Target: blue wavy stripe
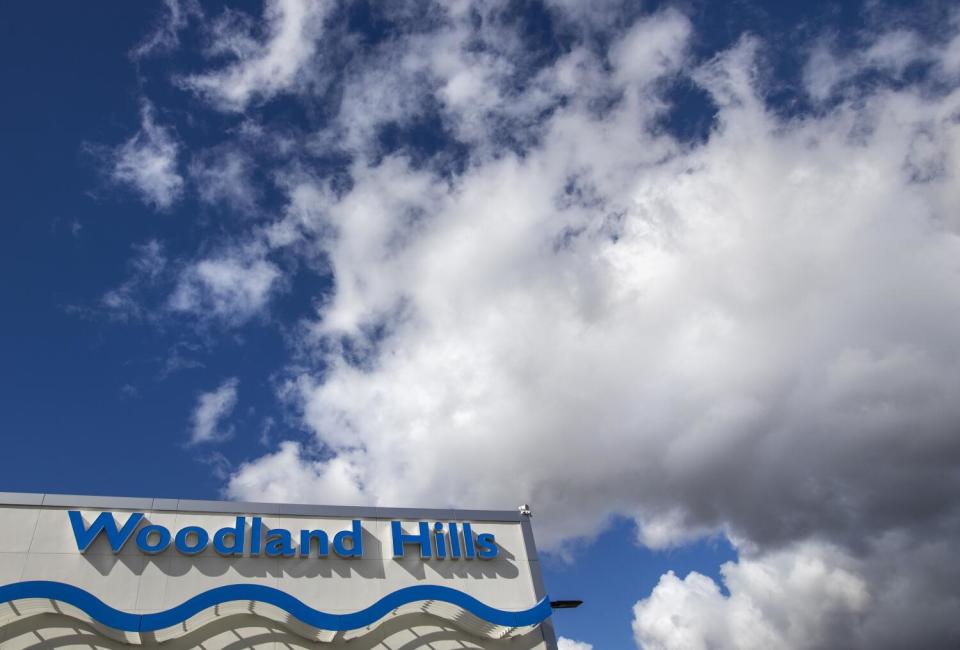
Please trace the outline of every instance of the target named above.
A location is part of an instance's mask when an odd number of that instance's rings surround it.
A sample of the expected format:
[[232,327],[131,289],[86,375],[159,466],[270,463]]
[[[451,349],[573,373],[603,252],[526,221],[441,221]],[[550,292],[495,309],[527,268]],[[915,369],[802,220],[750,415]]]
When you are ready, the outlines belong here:
[[508,627],[519,627],[540,623],[551,614],[549,599],[545,598],[529,609],[515,612],[491,607],[463,592],[449,587],[430,585],[416,585],[394,591],[367,608],[350,614],[332,614],[313,609],[298,599],[280,590],[262,585],[240,584],[217,587],[195,596],[175,607],[161,612],[146,614],[135,614],[115,609],[83,589],[64,583],[49,581],[27,581],[0,586],[0,603],[29,598],[51,599],[74,606],[99,623],[114,629],[131,632],[149,632],[164,629],[181,623],[202,611],[220,604],[233,601],[256,601],[276,606],[307,625],[330,631],[345,631],[361,628],[376,622],[400,606],[417,601],[440,601],[455,605],[492,624]]

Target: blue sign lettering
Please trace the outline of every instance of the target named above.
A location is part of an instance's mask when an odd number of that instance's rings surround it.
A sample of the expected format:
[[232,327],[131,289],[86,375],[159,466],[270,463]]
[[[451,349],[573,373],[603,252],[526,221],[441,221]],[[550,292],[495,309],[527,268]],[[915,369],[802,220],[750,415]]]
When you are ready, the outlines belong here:
[[[171,539],[171,535],[168,529],[162,526],[156,525],[149,525],[142,528],[136,538],[136,544],[141,551],[147,554],[154,554],[162,552],[169,546]],[[151,543],[149,540],[150,536],[155,533],[157,537],[155,542]]]
[[452,559],[493,559],[497,557],[499,550],[494,534],[484,533],[474,536],[471,524],[466,522],[462,523],[462,535],[456,523],[447,523],[445,528],[442,522],[434,522],[432,534],[428,522],[418,522],[418,533],[404,533],[400,521],[391,521],[391,534],[393,546],[393,558],[403,558],[407,546],[418,547],[420,559],[446,559],[448,555]]
[[79,550],[83,553],[101,533],[105,534],[114,553],[119,553],[137,526],[144,517],[143,513],[132,513],[123,527],[118,530],[117,525],[112,513],[102,512],[87,529],[84,525],[81,514],[77,511],[69,511],[69,518]]
[[[363,534],[360,520],[352,519],[350,528],[336,532],[331,543],[329,534],[323,530],[301,530],[298,537],[288,530],[264,528],[261,517],[252,516],[248,535],[247,516],[237,516],[234,525],[221,528],[212,535],[212,543],[215,552],[224,557],[250,556],[256,557],[262,553],[267,557],[295,557],[298,553],[293,540],[299,541],[299,557],[328,557],[331,547],[336,555],[343,558],[363,558]],[[172,544],[178,552],[185,555],[197,555],[209,547],[211,537],[205,528],[195,525],[185,526],[174,534],[165,526],[148,522],[134,535],[141,523],[145,522],[144,513],[131,513],[120,527],[112,513],[102,511],[88,527],[79,511],[67,511],[78,549],[85,553],[98,537],[104,536],[114,553],[119,553],[133,536],[140,552],[151,555],[163,552]],[[474,534],[470,523],[451,523],[419,521],[415,533],[404,532],[400,521],[391,521],[393,558],[403,558],[408,547],[416,547],[421,559],[494,559],[500,550],[492,533]]]

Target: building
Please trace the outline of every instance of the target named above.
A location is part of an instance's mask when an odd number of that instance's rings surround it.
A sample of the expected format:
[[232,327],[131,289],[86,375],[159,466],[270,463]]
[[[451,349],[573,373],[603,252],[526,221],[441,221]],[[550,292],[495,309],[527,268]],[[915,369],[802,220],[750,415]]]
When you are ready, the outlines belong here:
[[125,648],[133,646],[218,649],[271,648],[432,649],[461,648],[552,649],[556,646],[529,517],[521,512],[399,509],[6,493],[0,493],[0,649]]

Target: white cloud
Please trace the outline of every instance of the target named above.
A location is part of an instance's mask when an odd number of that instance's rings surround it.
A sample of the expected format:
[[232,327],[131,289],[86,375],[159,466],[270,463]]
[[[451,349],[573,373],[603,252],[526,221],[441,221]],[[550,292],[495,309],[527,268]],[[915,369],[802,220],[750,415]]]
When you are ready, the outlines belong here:
[[179,145],[171,131],[157,124],[153,107],[149,102],[144,102],[141,111],[141,127],[137,134],[113,151],[111,157],[111,176],[116,182],[128,185],[138,192],[142,200],[147,204],[159,209],[169,208],[181,195],[184,181],[177,171],[177,160]]
[[309,0],[270,0],[263,13],[268,35],[262,44],[249,37],[249,24],[230,13],[215,25],[213,49],[218,52],[230,52],[236,56],[236,61],[221,70],[190,76],[182,80],[183,85],[206,97],[217,106],[225,110],[242,111],[251,100],[268,98],[293,86],[303,66],[313,55],[330,2]]
[[[302,137],[263,118],[244,127],[281,164],[267,173],[289,198],[280,220],[250,225],[246,246],[227,245],[182,268],[167,308],[236,325],[262,314],[287,280],[275,260],[284,258],[332,273],[333,291],[318,298],[316,315],[291,338],[298,355],[283,389],[314,436],[302,445],[289,440],[232,472],[226,492],[241,499],[494,507],[534,503],[539,539],[550,549],[598,533],[613,514],[635,518],[639,542],[662,548],[721,531],[736,541],[742,560],[723,569],[729,598],[708,577],[667,575],[635,611],[636,637],[647,647],[933,647],[960,639],[955,613],[959,580],[949,552],[960,534],[957,424],[960,420],[960,341],[954,331],[960,307],[960,149],[958,41],[928,42],[903,29],[877,35],[858,51],[837,54],[826,39],[813,48],[804,83],[817,111],[790,117],[767,109],[763,48],[778,46],[749,37],[708,61],[695,61],[691,22],[677,11],[662,11],[621,30],[607,9],[588,20],[569,2],[559,3],[580,39],[548,66],[537,68],[517,26],[505,23],[498,5],[450,4],[434,28],[412,29],[360,52],[338,31],[347,70],[324,70],[325,4],[269,3],[264,40],[246,15],[228,10],[213,26],[211,54],[233,56],[230,65],[183,81],[222,109],[237,110],[287,91],[311,103],[317,78],[343,72],[339,113],[326,127]],[[160,208],[181,192],[176,142],[145,107],[142,132],[118,151],[124,179]],[[442,155],[424,162],[410,147],[384,157],[381,128],[422,120],[428,107],[433,125],[471,149],[460,170]],[[704,142],[678,141],[663,125],[671,84],[680,81],[706,91],[719,112]],[[245,201],[233,193],[249,169],[225,158],[194,163],[203,201]],[[350,153],[349,181],[333,180],[298,156],[301,151]],[[927,62],[933,83],[907,84],[906,69]],[[621,35],[606,49],[588,31],[592,22]],[[217,418],[197,430],[218,438]]]
[[[378,160],[384,152],[379,137],[384,126],[403,127],[413,121],[430,121],[432,125],[471,147],[471,159],[478,160],[499,155],[505,136],[525,145],[541,133],[542,115],[563,101],[565,95],[587,95],[578,83],[597,81],[584,73],[580,66],[601,67],[602,61],[588,57],[585,47],[577,47],[556,65],[539,71],[529,65],[523,25],[503,19],[511,11],[504,1],[445,3],[430,13],[437,26],[429,32],[420,28],[423,17],[389,16],[407,30],[369,50],[350,50],[338,114],[332,128],[316,134],[311,144],[316,151],[345,150],[352,156]],[[644,73],[653,77],[678,64],[683,57],[684,35],[690,24],[679,12],[670,11],[655,15],[649,22],[649,34],[639,33],[615,54],[631,62],[631,69],[624,72],[624,78],[642,86]],[[451,152],[442,152],[433,165],[440,167],[450,164]],[[403,14],[403,5],[396,4],[384,11]]]
[[803,76],[807,91],[813,100],[822,101],[829,99],[837,92],[857,94],[870,85],[855,83],[857,77],[866,73],[883,74],[895,79],[902,79],[909,66],[919,63],[937,63],[945,71],[950,70],[950,48],[956,46],[951,44],[945,46],[927,42],[914,32],[901,29],[893,30],[876,35],[865,48],[839,54],[834,52],[834,45],[830,40],[822,39],[816,43],[805,67]]
[[[720,128],[705,146],[688,151],[641,128],[650,107],[641,101],[600,120],[574,107],[552,118],[543,145],[519,160],[509,155],[471,170],[452,185],[398,159],[354,170],[354,189],[324,212],[338,235],[327,245],[338,289],[315,325],[318,336],[353,336],[361,345],[378,322],[388,326],[368,369],[332,357],[321,381],[306,376],[300,383],[307,422],[335,451],[363,447],[358,460],[369,493],[386,502],[436,494],[450,471],[474,479],[457,481],[450,502],[492,505],[530,500],[555,514],[548,536],[588,534],[614,509],[642,510],[650,521],[681,506],[692,528],[730,523],[760,537],[783,538],[819,527],[826,505],[816,496],[817,482],[802,482],[799,467],[843,476],[845,495],[867,506],[883,488],[883,466],[864,473],[854,450],[886,449],[900,427],[927,417],[931,445],[948,444],[934,430],[955,418],[952,361],[960,351],[941,325],[960,298],[951,288],[957,247],[950,229],[936,226],[951,213],[936,201],[954,173],[921,186],[911,182],[903,166],[918,124],[934,129],[944,147],[954,140],[953,96],[931,103],[906,93],[878,97],[866,107],[844,106],[821,119],[783,123],[765,112],[752,90],[750,42],[698,72],[700,81],[723,99]],[[764,505],[755,495],[770,494],[761,476],[743,475],[743,465],[790,459],[783,472],[801,481]],[[867,115],[874,122],[865,142],[849,135]],[[516,480],[485,482],[490,465]],[[823,465],[822,444],[835,449],[831,465]],[[625,496],[610,499],[611,475]],[[570,457],[585,459],[584,468],[570,470]],[[901,396],[926,393],[923,405]],[[453,467],[437,458],[465,459]],[[703,492],[706,477],[718,487]],[[877,286],[901,287],[879,294]],[[933,294],[910,287],[937,287]]]
[[189,312],[205,317],[215,317],[229,323],[238,323],[246,321],[263,310],[277,287],[281,274],[275,265],[263,259],[245,257],[239,254],[216,257],[201,260],[188,267],[182,272],[177,285],[168,302],[168,307],[175,312]]
[[309,459],[300,444],[288,441],[280,443],[278,451],[262,458],[256,462],[244,464],[230,482],[230,489],[235,493],[256,493],[258,497],[269,502],[292,503],[316,502],[321,497],[325,502],[341,504],[361,504],[369,502],[369,498],[362,493],[359,482],[360,478],[354,465],[348,459],[341,457],[325,461]]
[[146,315],[146,310],[142,302],[141,294],[145,288],[155,283],[165,271],[168,261],[163,249],[163,245],[157,240],[149,240],[145,244],[132,246],[135,254],[130,263],[131,271],[130,277],[120,285],[106,292],[101,298],[101,305],[107,309],[112,316],[120,319],[137,318]]
[[[647,611],[666,612],[677,603],[729,612],[747,621],[744,642],[798,643],[803,637],[881,647],[920,615],[932,639],[950,639],[953,616],[925,603],[948,600],[955,587],[929,578],[927,555],[871,541],[907,529],[910,539],[945,544],[959,535],[956,474],[960,341],[952,330],[960,305],[960,224],[954,207],[960,197],[960,91],[877,85],[814,115],[785,118],[766,109],[758,53],[765,44],[751,38],[685,74],[720,107],[715,127],[703,144],[680,143],[660,127],[665,85],[687,61],[689,24],[669,11],[634,26],[604,62],[583,48],[562,57],[502,111],[468,100],[497,74],[457,81],[458,64],[434,86],[459,134],[487,140],[462,174],[452,177],[402,156],[355,160],[349,189],[337,194],[321,183],[298,176],[287,217],[270,229],[270,245],[320,247],[335,277],[335,294],[322,303],[304,341],[322,360],[316,369],[293,368],[287,389],[298,401],[323,462],[292,442],[236,471],[227,490],[233,497],[498,507],[530,501],[538,514],[538,537],[549,547],[596,534],[613,513],[633,516],[644,543],[666,546],[722,530],[740,542],[744,561],[728,571],[729,602],[703,577],[666,577]],[[691,632],[681,609],[662,637],[735,643],[740,630],[709,619]],[[885,569],[903,557],[901,594],[927,593],[927,599],[885,597]],[[497,125],[509,124],[526,138],[522,156],[495,144]],[[880,63],[904,54],[900,38],[871,53]],[[539,112],[551,96],[570,95],[546,117]],[[374,129],[360,129],[357,148],[373,145]],[[824,603],[838,612],[844,625],[835,625]],[[762,601],[763,576],[775,576]]]
[[688,19],[676,10],[669,10],[654,16],[650,20],[639,21],[627,31],[611,50],[610,56],[618,77],[626,84],[643,84],[661,77],[668,71],[677,69],[682,62],[691,32],[691,26]]
[[197,0],[164,0],[165,14],[157,23],[153,31],[144,38],[131,52],[131,58],[138,59],[161,53],[166,53],[179,47],[180,41],[180,32],[187,27],[191,18],[203,18],[203,12]]
[[724,597],[715,581],[694,571],[681,580],[672,572],[664,575],[649,597],[637,603],[634,609],[633,631],[639,648],[646,650],[706,650],[710,648],[735,648],[743,650],[765,650],[771,648],[818,648],[859,647],[863,641],[857,637],[860,620],[871,602],[864,579],[856,573],[855,562],[834,549],[812,544],[806,544],[758,558],[743,557],[738,563],[726,563],[721,571],[731,595]]
[[218,442],[228,438],[232,435],[232,428],[225,429],[221,428],[221,422],[231,414],[237,403],[237,394],[238,380],[234,377],[226,380],[216,389],[210,392],[202,393],[198,398],[196,407],[191,418],[192,426],[190,444]]
[[195,184],[200,200],[206,204],[244,215],[249,215],[255,213],[257,200],[257,187],[251,177],[253,169],[253,161],[240,149],[229,149],[223,150],[215,150],[196,157],[191,162],[189,168],[190,175]]
[[[955,79],[960,75],[960,30],[959,30],[945,47],[940,57],[936,57],[936,63],[944,74]],[[960,19],[955,14],[954,19],[955,25],[960,23]]]
[[558,640],[558,650],[593,650],[593,646],[590,644],[570,639],[561,636]]

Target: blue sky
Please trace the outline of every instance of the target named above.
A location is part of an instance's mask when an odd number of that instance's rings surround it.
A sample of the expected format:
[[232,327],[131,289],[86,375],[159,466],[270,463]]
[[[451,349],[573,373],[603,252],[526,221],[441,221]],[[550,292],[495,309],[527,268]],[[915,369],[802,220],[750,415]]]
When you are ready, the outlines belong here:
[[[552,595],[585,599],[584,608],[556,616],[560,634],[597,648],[682,647],[692,639],[720,647],[926,643],[930,648],[960,638],[944,607],[960,597],[935,574],[957,534],[957,344],[951,326],[960,310],[957,281],[960,16],[948,3],[578,2],[348,3],[183,3],[20,4],[0,10],[4,81],[0,260],[3,282],[0,490],[501,508],[532,502]],[[749,638],[727,621],[748,620]]]

